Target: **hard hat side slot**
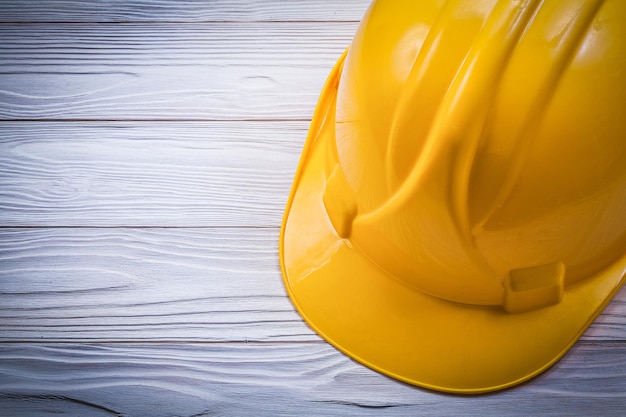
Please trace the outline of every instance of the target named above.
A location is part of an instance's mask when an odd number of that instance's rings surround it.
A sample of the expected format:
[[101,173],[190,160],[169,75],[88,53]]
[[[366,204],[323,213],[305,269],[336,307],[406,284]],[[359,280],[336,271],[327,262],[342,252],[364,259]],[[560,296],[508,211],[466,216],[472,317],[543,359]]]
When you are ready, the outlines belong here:
[[556,262],[551,264],[511,270],[505,280],[505,292],[503,308],[508,312],[513,313],[519,313],[538,309],[559,303],[564,293],[564,284],[565,268],[562,262]]
[[337,164],[328,178],[323,196],[323,202],[330,220],[338,235],[342,238],[349,238],[351,233],[352,223],[357,214],[357,206],[355,201],[354,194],[348,183],[340,166]]

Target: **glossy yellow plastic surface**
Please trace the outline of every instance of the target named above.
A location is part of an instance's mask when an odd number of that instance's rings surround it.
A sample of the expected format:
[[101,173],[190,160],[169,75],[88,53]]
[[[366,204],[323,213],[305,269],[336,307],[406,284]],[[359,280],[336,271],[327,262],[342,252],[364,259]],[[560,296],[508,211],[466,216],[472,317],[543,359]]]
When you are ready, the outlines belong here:
[[477,393],[505,388],[531,378],[557,361],[580,336],[625,281],[626,260],[626,2],[618,0],[499,1],[495,0],[417,1],[375,0],[364,18],[349,50],[340,58],[322,91],[290,196],[281,233],[280,254],[286,289],[300,313],[321,336],[351,357],[383,373],[422,387],[461,393]]

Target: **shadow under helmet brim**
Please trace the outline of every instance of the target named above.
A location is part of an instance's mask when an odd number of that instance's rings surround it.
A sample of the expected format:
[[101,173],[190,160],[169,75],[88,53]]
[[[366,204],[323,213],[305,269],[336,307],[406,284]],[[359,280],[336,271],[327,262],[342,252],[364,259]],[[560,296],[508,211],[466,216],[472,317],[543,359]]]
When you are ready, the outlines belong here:
[[291,191],[282,225],[279,250],[284,281],[291,300],[305,321],[327,341],[352,358],[384,374],[418,386],[455,393],[481,393],[509,387],[533,377],[551,366],[574,344],[623,284],[626,270],[626,256],[601,273],[568,287],[561,302],[557,305],[523,313],[507,313],[499,307],[482,307],[459,304],[437,299],[409,288],[391,277],[345,239],[338,237],[327,215],[322,198],[329,173],[327,166],[328,148],[334,140],[335,106],[344,53],[330,75],[318,104]]

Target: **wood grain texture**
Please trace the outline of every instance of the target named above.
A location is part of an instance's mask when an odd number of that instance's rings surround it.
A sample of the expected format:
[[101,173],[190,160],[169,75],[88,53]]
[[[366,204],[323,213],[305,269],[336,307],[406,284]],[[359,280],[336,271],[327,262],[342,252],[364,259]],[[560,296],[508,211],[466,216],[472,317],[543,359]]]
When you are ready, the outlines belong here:
[[0,276],[0,340],[9,341],[73,340],[86,341],[180,340],[184,341],[319,340],[303,323],[286,297],[278,265],[278,229],[82,229],[0,229],[0,252],[2,256]]
[[152,24],[124,25],[115,24],[81,25],[59,24],[54,25],[36,24],[0,25],[0,113],[0,119],[12,120],[54,119],[73,120],[309,120],[323,84],[333,64],[349,44],[357,23],[334,22],[323,26],[313,23],[277,23],[213,23],[205,25]]
[[[112,341],[162,341],[169,340],[221,342],[276,341],[319,341],[295,312],[285,293],[277,259],[278,229],[225,228],[191,229],[64,229],[0,229],[0,341]],[[626,342],[626,292],[622,290],[582,338],[588,341],[612,340]]]
[[0,122],[0,223],[4,226],[221,226],[279,227],[300,154],[308,129],[308,122],[198,122],[190,123],[150,122],[102,123]]
[[118,22],[122,23],[135,22],[179,22],[177,23],[228,21],[244,22],[259,21],[319,21],[325,23],[332,21],[359,21],[369,4],[369,0],[345,0],[341,1],[323,0],[312,1],[302,0],[277,1],[257,0],[216,0],[204,1],[182,0],[173,1],[161,0],[136,0],[132,2],[124,0],[91,1],[69,0],[39,0],[35,2],[22,0],[3,0],[0,10],[0,22]]
[[326,344],[319,343],[237,344],[80,345],[0,344],[0,354],[4,359],[0,364],[0,415],[31,416],[33,410],[40,411],[37,415],[55,415],[58,411],[84,416],[136,416],[148,414],[153,417],[168,416],[365,416],[519,416],[623,416],[626,394],[623,389],[626,378],[626,343],[595,343],[578,344],[554,367],[531,382],[514,389],[490,395],[469,397],[437,394],[395,382],[355,363]]

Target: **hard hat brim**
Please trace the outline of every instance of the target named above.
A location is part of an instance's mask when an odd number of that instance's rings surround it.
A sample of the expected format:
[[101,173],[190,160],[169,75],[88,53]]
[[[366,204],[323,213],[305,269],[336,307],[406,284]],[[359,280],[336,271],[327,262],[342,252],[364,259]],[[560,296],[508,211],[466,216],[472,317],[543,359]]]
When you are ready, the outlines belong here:
[[320,97],[294,181],[282,225],[279,252],[285,286],[294,305],[306,322],[327,341],[352,358],[384,374],[418,386],[455,393],[481,393],[505,388],[522,382],[542,372],[560,359],[588,327],[624,283],[626,268],[626,255],[601,273],[569,286],[559,304],[533,311],[515,314],[507,313],[499,307],[481,307],[459,304],[437,299],[405,286],[373,263],[347,240],[338,236],[329,219],[323,203],[323,195],[328,173],[325,167],[326,149],[334,139],[335,105],[344,54],[333,70]]

